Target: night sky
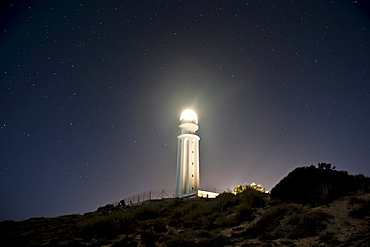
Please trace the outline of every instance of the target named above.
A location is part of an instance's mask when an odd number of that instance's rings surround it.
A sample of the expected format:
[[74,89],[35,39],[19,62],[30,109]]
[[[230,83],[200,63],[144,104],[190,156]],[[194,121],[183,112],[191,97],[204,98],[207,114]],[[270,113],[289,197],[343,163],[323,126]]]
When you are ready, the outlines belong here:
[[45,217],[94,211],[99,207],[148,190],[173,189],[175,185],[176,152],[179,118],[182,111],[191,107],[199,116],[201,187],[205,189],[229,190],[239,184],[261,183],[268,191],[296,167],[326,162],[352,174],[370,175],[370,5],[364,1],[307,1],[266,0],[242,1],[121,1],[115,0],[13,1],[5,0],[0,9],[0,211],[0,220],[20,220],[32,217]]

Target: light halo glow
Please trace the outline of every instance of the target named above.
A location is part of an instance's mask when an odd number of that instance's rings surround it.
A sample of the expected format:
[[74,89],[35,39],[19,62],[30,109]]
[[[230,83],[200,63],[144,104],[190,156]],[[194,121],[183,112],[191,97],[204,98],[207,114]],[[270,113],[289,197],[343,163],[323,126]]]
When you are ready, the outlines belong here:
[[180,117],[180,121],[185,120],[195,121],[196,124],[198,124],[198,119],[197,115],[193,110],[187,109],[182,112]]

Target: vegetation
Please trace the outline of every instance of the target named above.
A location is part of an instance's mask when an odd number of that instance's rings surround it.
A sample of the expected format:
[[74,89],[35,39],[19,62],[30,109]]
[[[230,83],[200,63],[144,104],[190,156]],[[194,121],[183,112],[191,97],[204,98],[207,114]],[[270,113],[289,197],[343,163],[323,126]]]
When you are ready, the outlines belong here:
[[312,213],[307,209],[300,207],[295,204],[280,204],[272,207],[263,214],[258,222],[254,226],[239,234],[241,236],[251,238],[255,238],[259,237],[263,239],[269,239],[288,238],[293,239],[309,237],[316,235],[321,230],[325,229],[324,221],[331,217],[325,213],[320,211]]
[[222,193],[215,199],[198,198],[188,199],[181,199],[177,198],[146,202],[141,205],[126,206],[123,202],[116,206],[109,204],[100,208],[95,212],[87,213],[83,215],[72,215],[53,218],[35,218],[20,222],[8,221],[0,222],[0,240],[3,246],[100,246],[104,245],[117,247],[123,246],[222,246],[238,244],[242,246],[245,241],[261,241],[268,246],[275,246],[284,245],[291,246],[298,245],[298,240],[316,236],[316,246],[337,245],[341,244],[341,235],[328,228],[338,217],[330,212],[331,202],[342,196],[348,195],[348,221],[360,222],[361,232],[351,235],[346,240],[350,246],[370,241],[368,224],[363,224],[370,215],[370,198],[363,195],[369,192],[369,179],[362,175],[358,176],[353,176],[343,171],[337,171],[328,164],[319,164],[317,168],[313,166],[297,168],[275,186],[270,195],[262,192],[262,186],[238,186],[233,193]]
[[257,191],[265,193],[264,192],[266,191],[264,187],[260,184],[252,183],[249,185],[238,185],[238,186],[234,188],[232,193],[237,194],[242,192],[248,189],[249,188],[253,189]]
[[362,190],[369,191],[370,179],[363,176],[357,176],[349,175],[347,171],[338,171],[331,167],[331,164],[319,163],[317,168],[312,165],[308,167],[301,167],[297,168],[288,174],[288,176],[282,179],[271,191],[271,197],[276,200],[280,200],[287,203],[292,202],[306,204],[310,204],[313,206],[328,203],[351,192],[361,189]]

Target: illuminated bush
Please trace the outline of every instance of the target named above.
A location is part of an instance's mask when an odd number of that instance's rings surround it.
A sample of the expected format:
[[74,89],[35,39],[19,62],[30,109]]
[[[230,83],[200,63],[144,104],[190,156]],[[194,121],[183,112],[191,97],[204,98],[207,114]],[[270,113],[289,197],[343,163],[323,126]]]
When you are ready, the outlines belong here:
[[251,183],[250,186],[251,188],[257,191],[264,193],[266,191],[265,189],[261,184]]
[[249,185],[238,185],[238,186],[234,188],[232,193],[237,194],[241,193],[245,191],[249,188],[251,188],[257,191],[265,193],[264,192],[266,191],[264,187],[260,184],[252,183]]

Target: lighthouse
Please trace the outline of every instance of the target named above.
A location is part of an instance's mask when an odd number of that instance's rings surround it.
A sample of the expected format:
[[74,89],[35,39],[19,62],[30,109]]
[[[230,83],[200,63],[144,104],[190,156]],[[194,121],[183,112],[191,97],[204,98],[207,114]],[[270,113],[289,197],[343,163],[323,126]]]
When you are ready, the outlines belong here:
[[177,157],[176,180],[176,190],[175,197],[183,197],[187,195],[196,194],[200,188],[199,160],[199,143],[200,137],[195,133],[199,129],[198,122],[198,118],[196,113],[192,110],[186,110],[181,113],[180,119],[180,123],[179,127],[180,131],[180,135],[177,137],[178,141]]

